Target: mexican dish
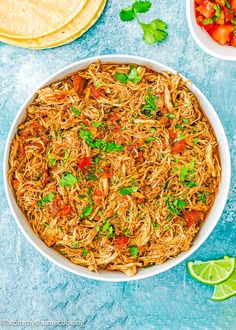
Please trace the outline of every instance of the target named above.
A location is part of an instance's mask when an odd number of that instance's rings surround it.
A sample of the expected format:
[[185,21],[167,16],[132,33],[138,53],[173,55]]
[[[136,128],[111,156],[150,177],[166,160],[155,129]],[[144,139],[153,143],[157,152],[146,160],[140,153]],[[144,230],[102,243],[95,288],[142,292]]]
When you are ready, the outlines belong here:
[[54,249],[74,263],[94,271],[101,269],[124,272],[127,276],[134,276],[139,269],[162,263],[189,249],[213,204],[216,196],[221,178],[221,172],[217,141],[211,126],[194,94],[187,88],[186,83],[178,74],[173,75],[167,72],[156,72],[143,66],[122,64],[102,64],[96,61],[86,69],[77,72],[38,91],[34,100],[27,108],[27,116],[24,122],[19,126],[11,145],[8,176],[10,185],[15,193],[17,203],[25,215],[35,234],[43,240],[47,246]]

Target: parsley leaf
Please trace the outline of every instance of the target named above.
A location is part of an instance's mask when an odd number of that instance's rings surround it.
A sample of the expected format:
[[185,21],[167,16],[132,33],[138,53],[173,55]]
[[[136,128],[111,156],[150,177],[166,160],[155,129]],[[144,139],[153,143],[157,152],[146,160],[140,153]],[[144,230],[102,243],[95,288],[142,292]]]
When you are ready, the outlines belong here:
[[168,113],[164,115],[165,117],[173,119],[174,117],[175,119],[175,114],[171,113]]
[[55,193],[51,192],[49,194],[40,200],[38,202],[38,206],[39,204],[40,208],[43,208],[45,205],[46,204],[52,201],[55,197]]
[[120,19],[125,22],[130,21],[132,21],[135,17],[135,13],[133,9],[134,8],[125,8],[123,9],[122,9],[119,15]]
[[140,0],[142,1],[135,1],[132,6],[133,10],[138,13],[144,13],[148,12],[152,5],[151,2],[146,0],[144,1]]
[[167,207],[170,214],[177,214],[177,215],[181,214],[182,211],[187,205],[185,201],[181,199],[168,196],[164,197],[164,199],[166,202]]
[[65,173],[61,179],[60,182],[61,187],[71,187],[78,182],[78,180],[73,174],[69,173]]
[[201,201],[205,206],[207,202],[206,197],[209,196],[210,193],[208,192],[204,193],[198,193],[198,201]]
[[168,34],[163,30],[168,26],[161,20],[157,19],[152,21],[148,24],[142,23],[140,21],[140,25],[142,28],[144,33],[143,38],[146,43],[151,44],[155,43],[156,42],[161,42],[166,38]]
[[88,250],[84,249],[82,251],[82,256],[85,257],[87,256],[88,252]]
[[119,189],[119,193],[122,195],[131,195],[131,194],[136,192],[138,191],[138,187],[136,186],[132,186],[134,187],[123,187]]

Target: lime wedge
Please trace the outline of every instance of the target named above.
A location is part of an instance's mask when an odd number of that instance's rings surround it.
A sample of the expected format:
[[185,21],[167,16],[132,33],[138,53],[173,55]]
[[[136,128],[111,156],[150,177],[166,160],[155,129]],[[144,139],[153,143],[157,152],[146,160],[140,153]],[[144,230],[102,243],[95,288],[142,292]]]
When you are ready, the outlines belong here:
[[212,298],[212,300],[216,301],[220,301],[225,300],[235,295],[236,295],[236,267],[235,269],[231,276],[223,283],[216,285],[214,291]]
[[219,284],[225,281],[230,277],[234,270],[235,262],[235,258],[226,257],[223,259],[215,260],[204,262],[199,261],[197,262],[188,262],[187,266],[190,273],[192,277],[201,282],[205,284],[214,285]]

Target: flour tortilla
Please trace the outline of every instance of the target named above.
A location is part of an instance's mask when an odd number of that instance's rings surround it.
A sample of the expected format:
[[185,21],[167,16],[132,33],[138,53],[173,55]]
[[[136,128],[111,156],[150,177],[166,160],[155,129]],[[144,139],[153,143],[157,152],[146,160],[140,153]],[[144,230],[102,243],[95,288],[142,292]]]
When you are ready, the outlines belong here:
[[16,46],[25,48],[38,49],[50,48],[59,46],[72,41],[77,38],[83,34],[95,23],[102,13],[105,6],[107,0],[87,0],[86,4],[80,13],[70,22],[66,26],[59,30],[54,33],[35,39],[23,39],[7,38],[0,35],[0,41]]
[[0,35],[11,38],[17,38],[21,39],[36,38],[55,32],[67,24],[81,11],[88,0],[0,0]]

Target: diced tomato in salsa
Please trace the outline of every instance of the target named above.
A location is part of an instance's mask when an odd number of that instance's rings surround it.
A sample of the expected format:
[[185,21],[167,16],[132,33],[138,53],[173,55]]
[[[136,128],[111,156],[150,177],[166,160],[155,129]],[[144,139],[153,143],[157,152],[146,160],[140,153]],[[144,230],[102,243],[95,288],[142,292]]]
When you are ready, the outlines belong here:
[[230,0],[227,2],[224,0],[195,0],[195,8],[196,20],[199,26],[203,27],[215,41],[222,45],[230,45],[236,47],[235,37],[236,29],[236,25],[232,22],[236,20],[236,0]]
[[73,211],[70,205],[64,204],[60,207],[59,213],[58,211],[58,216],[61,217],[67,216],[68,215],[72,213]]
[[85,87],[85,79],[78,75],[75,75],[73,79],[73,86],[76,93],[81,94],[83,91]]

